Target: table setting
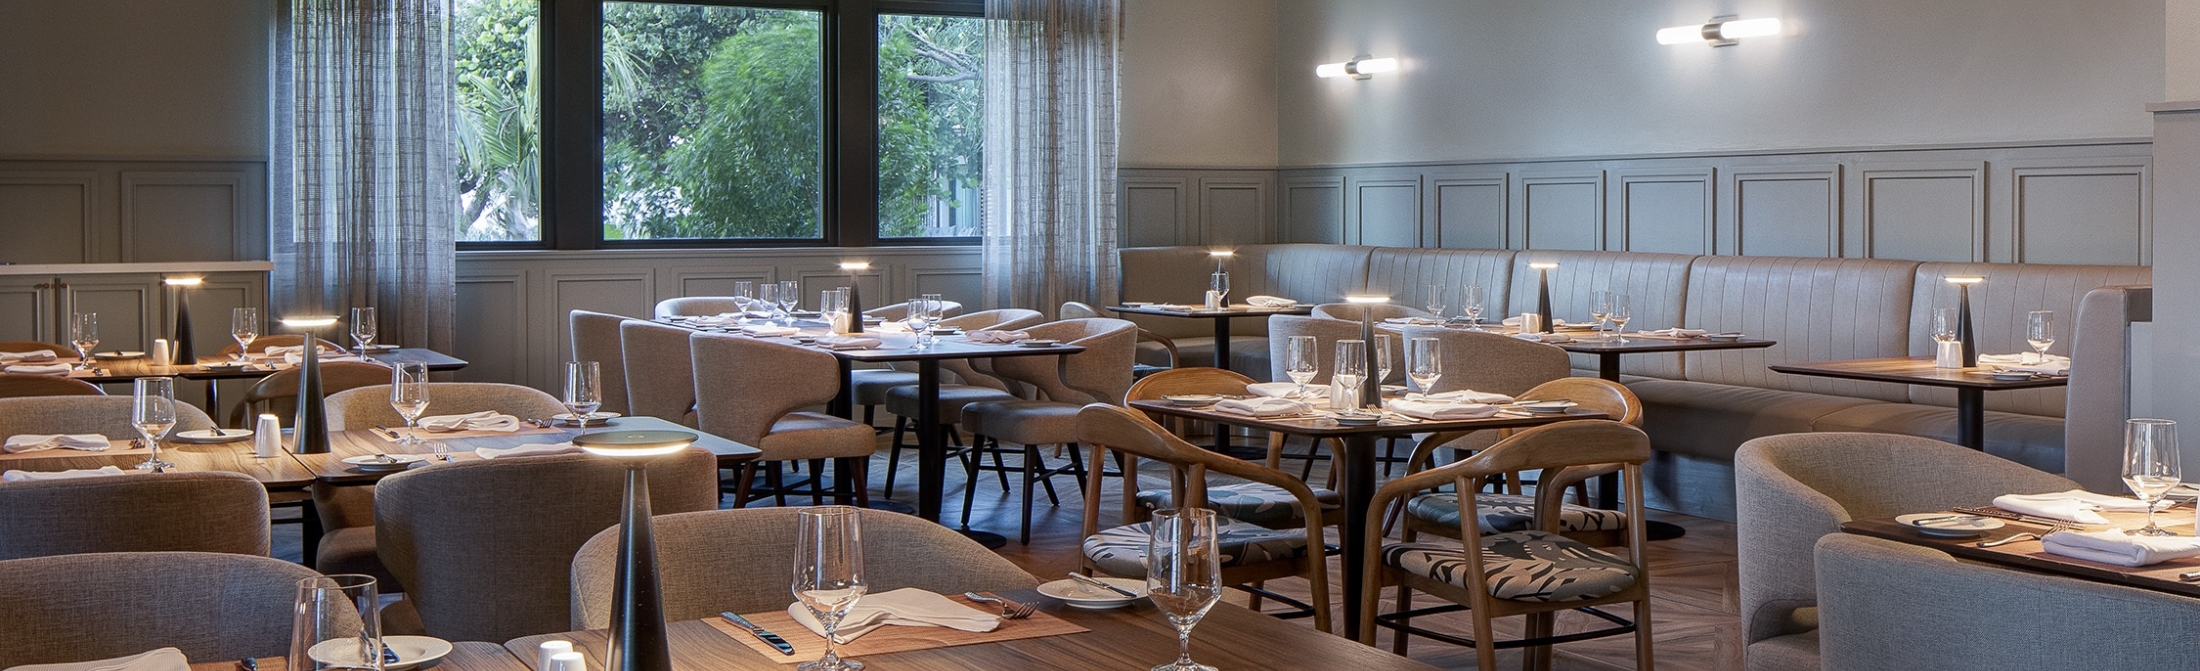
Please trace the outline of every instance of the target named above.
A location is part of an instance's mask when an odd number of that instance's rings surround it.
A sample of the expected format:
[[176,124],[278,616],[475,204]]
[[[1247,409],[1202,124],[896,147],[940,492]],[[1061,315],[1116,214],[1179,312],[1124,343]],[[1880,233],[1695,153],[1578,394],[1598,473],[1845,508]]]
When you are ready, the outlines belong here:
[[111,443],[105,436],[97,434],[23,434],[8,437],[0,447],[0,451],[11,454],[57,449],[65,449],[94,452],[104,451],[108,449]]

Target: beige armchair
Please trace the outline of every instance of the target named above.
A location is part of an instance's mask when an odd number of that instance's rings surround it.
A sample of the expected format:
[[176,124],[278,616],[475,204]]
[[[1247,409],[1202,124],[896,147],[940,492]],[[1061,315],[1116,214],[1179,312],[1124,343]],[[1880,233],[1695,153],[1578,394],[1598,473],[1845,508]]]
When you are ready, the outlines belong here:
[[[877,405],[888,405],[889,411],[897,414],[883,486],[883,490],[889,495],[893,493],[901,455],[905,447],[903,440],[919,409],[915,401],[916,386],[919,380],[913,363],[898,363],[887,369],[858,369],[851,371],[855,403],[864,409],[863,424],[873,424]],[[1006,385],[990,374],[978,371],[970,360],[947,360],[939,363],[943,373],[941,415],[948,426],[958,422],[961,404],[947,400],[956,397],[972,397],[995,398],[1000,397],[977,388],[998,391],[1005,390]],[[956,327],[965,331],[989,329],[1014,330],[1043,322],[1043,317],[1038,311],[1022,309],[998,309],[967,314],[943,320],[942,325]],[[949,375],[960,384],[948,384]]]
[[268,498],[265,487],[248,475],[229,472],[189,472],[8,483],[0,483],[0,560],[66,554],[169,551],[212,552],[268,556],[270,545]]
[[0,668],[18,665],[77,662],[130,655],[165,646],[178,647],[190,660],[213,661],[286,655],[289,649],[293,606],[300,580],[321,575],[312,570],[281,560],[237,554],[186,552],[129,552],[45,557],[0,561],[0,641]]
[[639,321],[618,315],[579,310],[569,312],[569,335],[573,361],[599,361],[601,402],[598,411],[625,414],[629,412],[625,359],[622,342],[621,325],[628,321]]
[[[826,352],[771,340],[715,333],[695,333],[690,339],[696,385],[698,427],[705,432],[757,448],[762,454],[741,465],[737,478],[734,506],[746,506],[752,499],[768,493],[784,506],[787,493],[804,493],[816,498],[829,493],[844,502],[868,503],[866,472],[875,447],[875,434],[868,425],[800,409],[832,401],[840,392],[837,359]],[[809,461],[811,475],[807,488],[797,491],[783,483],[779,464],[790,461]],[[823,464],[831,459],[837,491],[827,492]],[[759,468],[766,468],[768,492],[755,492],[754,480]]]
[[19,398],[23,397],[84,395],[89,396],[106,395],[99,386],[78,379],[45,375],[8,373],[0,372],[0,398]]
[[627,399],[632,415],[654,417],[691,427],[697,426],[695,374],[689,339],[695,331],[670,325],[634,320],[620,324],[622,354],[626,368]]
[[[0,437],[24,434],[96,433],[113,440],[137,440],[140,436],[130,419],[132,398],[128,396],[84,396],[0,398]],[[202,410],[184,403],[176,403],[177,422],[169,434],[212,428],[215,424]]]
[[[1129,321],[1104,318],[1062,320],[1026,329],[1034,338],[1055,340],[1085,348],[1082,352],[1058,357],[1046,356],[1000,358],[992,361],[992,370],[1004,379],[1037,389],[1038,400],[987,400],[965,405],[961,417],[973,437],[972,449],[963,454],[969,484],[965,486],[964,526],[968,525],[980,469],[1019,470],[1022,477],[1023,509],[1020,540],[1029,544],[1034,484],[1044,484],[1053,505],[1060,501],[1051,481],[1054,475],[1071,474],[1081,483],[1084,467],[1077,449],[1076,417],[1080,408],[1088,403],[1122,404],[1125,391],[1131,386],[1137,327]],[[1048,466],[1040,449],[1041,445],[1063,445],[1068,459],[1061,466]],[[1018,467],[1006,467],[999,455],[1012,452],[1022,454]],[[992,467],[983,466],[979,459],[989,454],[996,460]],[[1012,451],[1001,447],[1002,440],[1021,447]]]
[[678,297],[661,301],[656,304],[653,311],[654,317],[697,316],[710,316],[739,311],[740,307],[733,297],[700,296],[698,297]]

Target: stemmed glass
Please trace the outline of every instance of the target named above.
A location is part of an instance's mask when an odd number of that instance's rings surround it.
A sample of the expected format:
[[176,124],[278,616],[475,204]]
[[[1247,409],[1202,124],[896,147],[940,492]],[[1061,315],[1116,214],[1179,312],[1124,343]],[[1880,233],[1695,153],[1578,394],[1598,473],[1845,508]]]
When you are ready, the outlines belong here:
[[1613,331],[1620,343],[1626,343],[1625,328],[1627,322],[1631,320],[1631,302],[1629,294],[1611,294],[1611,308],[1608,314],[1608,319],[1613,323]]
[[1465,289],[1462,295],[1462,310],[1470,320],[1470,330],[1481,331],[1479,320],[1484,308],[1484,288],[1478,284],[1470,284]]
[[135,465],[134,469],[161,471],[175,464],[160,459],[160,441],[178,421],[173,393],[173,378],[155,377],[135,380],[131,422],[152,452],[146,461]]
[[751,304],[755,299],[755,281],[734,281],[733,300],[736,306],[737,320],[745,322]]
[[1375,334],[1375,340],[1376,374],[1375,379],[1378,386],[1388,381],[1394,368],[1392,350],[1393,339],[1389,334]]
[[[408,434],[402,444],[409,446],[418,445],[421,441],[418,437],[418,419],[423,415],[430,403],[430,393],[426,364],[422,362],[396,362],[393,366],[390,402],[392,407],[407,422]],[[440,458],[448,448],[438,441],[434,451]]]
[[573,416],[578,429],[585,430],[586,422],[600,405],[602,400],[599,361],[572,361],[565,364],[565,380],[562,401]]
[[1156,511],[1151,522],[1152,533],[1147,554],[1148,564],[1147,581],[1149,596],[1178,633],[1181,654],[1174,662],[1154,667],[1152,671],[1215,671],[1215,667],[1194,663],[1189,652],[1189,634],[1207,612],[1219,601],[1222,585],[1215,512],[1194,508]]
[[798,665],[798,671],[857,671],[865,666],[860,662],[840,659],[836,654],[837,628],[842,619],[866,592],[860,509],[848,506],[808,507],[798,511],[797,555],[794,564],[791,588],[794,595],[817,619],[826,631],[824,655],[816,661]]
[[91,352],[100,341],[97,317],[97,313],[77,313],[72,315],[70,326],[71,345],[77,350],[80,360],[78,370],[91,370]]
[[351,309],[351,336],[354,340],[361,356],[365,356],[377,337],[378,333],[378,323],[376,317],[376,309],[372,307],[356,307]]
[[779,303],[781,310],[784,314],[786,326],[792,326],[795,320],[794,313],[799,307],[800,299],[800,285],[798,280],[788,280],[779,282]]
[[1438,339],[1427,337],[1410,339],[1407,345],[1408,375],[1416,385],[1420,387],[1423,401],[1428,401],[1433,386],[1440,378],[1442,374],[1441,350]]
[[239,307],[232,310],[231,336],[239,345],[238,361],[246,361],[249,357],[249,344],[258,338],[260,321],[257,308],[247,307]]
[[1591,312],[1592,319],[1597,323],[1600,333],[1600,337],[1609,337],[1611,333],[1608,320],[1613,308],[1612,292],[1605,290],[1600,290],[1593,293]]
[[903,322],[907,328],[918,335],[918,348],[928,347],[932,344],[933,336],[931,332],[930,311],[927,306],[927,301],[922,298],[911,298],[905,304],[905,317]]
[[1933,314],[1931,329],[1931,338],[1936,342],[1952,342],[1957,339],[1957,308],[1935,308]]
[[746,313],[750,316],[763,321],[772,321],[778,309],[779,297],[779,286],[774,283],[767,282],[757,287],[757,298],[746,307]]
[[[941,322],[947,318],[945,304],[941,294],[922,294],[921,298],[925,303],[925,314],[927,323],[936,331],[941,326]],[[932,340],[937,340],[936,333]]]
[[1426,306],[1433,315],[1436,321],[1440,324],[1444,321],[1444,311],[1446,307],[1446,286],[1439,284],[1429,286],[1430,293]]
[[1308,384],[1318,375],[1318,340],[1313,336],[1291,336],[1287,344],[1287,356],[1286,373],[1297,386],[1294,398],[1305,398]]
[[1363,382],[1367,376],[1366,341],[1354,339],[1336,341],[1333,379],[1332,408],[1359,408]]
[[2041,310],[2028,312],[2027,341],[2035,353],[2038,362],[2046,362],[2046,352],[2056,342],[2054,326],[2054,311]]
[[2154,519],[2155,506],[2165,494],[2181,482],[2180,457],[2175,435],[2175,421],[2159,419],[2129,419],[2127,423],[2122,478],[2139,499],[2148,504],[2148,521],[2146,527],[2127,533],[2148,536],[2168,536],[2174,534],[2157,526]]

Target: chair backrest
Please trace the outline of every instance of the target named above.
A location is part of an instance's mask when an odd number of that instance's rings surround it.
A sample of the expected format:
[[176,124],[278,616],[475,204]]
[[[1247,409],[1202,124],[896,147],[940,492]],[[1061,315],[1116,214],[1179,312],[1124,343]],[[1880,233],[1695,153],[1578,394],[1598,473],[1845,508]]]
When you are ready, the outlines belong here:
[[1037,311],[1024,309],[1007,308],[1003,309],[988,310],[965,314],[943,320],[942,325],[971,330],[989,329],[1010,330],[1022,328],[1043,322],[1045,317]]
[[[291,367],[266,376],[255,382],[246,391],[243,401],[233,408],[230,419],[231,426],[247,426],[246,419],[251,412],[273,414],[283,418],[287,425],[295,415],[299,368]],[[323,394],[331,394],[367,386],[390,384],[393,370],[388,366],[360,361],[319,362]]]
[[572,347],[572,361],[599,361],[602,404],[599,411],[625,414],[629,412],[626,368],[622,342],[621,324],[630,320],[624,316],[573,309],[569,314],[569,335]]
[[294,603],[300,581],[320,575],[312,570],[283,560],[235,554],[184,552],[130,552],[45,557],[0,561],[0,641],[0,666],[76,662],[130,655],[165,646],[177,646],[189,659],[210,661],[287,655],[289,647]]
[[[751,612],[779,610],[789,601],[785,577],[791,574],[797,544],[797,508],[748,508],[706,511],[660,516],[653,520],[665,615],[670,621],[712,617],[723,611]],[[941,525],[908,515],[867,509],[860,514],[866,556],[865,577],[872,594],[911,586],[949,595],[969,591],[1001,591],[1034,587],[1039,581],[998,554]],[[608,626],[619,535],[616,529],[607,529],[582,546],[571,563],[572,629],[593,629]]]
[[[1337,340],[1361,339],[1360,324],[1356,318],[1350,321],[1320,317],[1285,315],[1274,315],[1269,318],[1269,336],[1271,381],[1288,381],[1288,343],[1291,336],[1315,336],[1317,343],[1318,371],[1311,384],[1327,386],[1335,369],[1335,349]],[[1402,337],[1392,333],[1393,356],[1402,357]],[[1392,379],[1404,379],[1402,359],[1395,359]]]
[[1887,434],[1827,432],[1767,436],[1744,442],[1735,455],[1737,537],[1744,644],[1806,629],[1795,613],[1814,606],[1817,598],[1813,546],[1822,536],[1838,532],[1839,524],[1856,519],[1987,504],[2001,494],[2054,492],[2078,488],[2072,481],[1974,450],[1925,438]]
[[[1643,422],[1643,404],[1630,389],[1618,383],[1598,378],[1582,377],[1562,377],[1535,386],[1518,394],[1518,398],[1538,400],[1572,400],[1582,409],[1600,412],[1617,421],[1640,428]],[[1566,358],[1562,355],[1555,360],[1562,366],[1566,364]],[[1451,364],[1446,360],[1447,376]]]
[[1098,309],[1086,303],[1075,301],[1066,301],[1060,306],[1057,315],[1060,319],[1096,318],[1107,316]]
[[991,361],[991,371],[999,377],[1033,386],[1049,400],[1070,403],[1120,403],[1133,380],[1132,367],[1136,351],[1136,324],[1125,320],[1102,318],[1088,318],[1057,321],[1024,329],[1035,339],[1053,339],[1084,347],[1085,351],[1060,357],[1043,356],[998,358]]
[[1366,305],[1350,303],[1326,303],[1314,306],[1311,314],[1316,317],[1357,322],[1362,320],[1363,312],[1372,312],[1372,319],[1379,322],[1386,319],[1410,317],[1417,318],[1434,318],[1433,314],[1421,309],[1399,304],[1380,304]]
[[1170,395],[1207,394],[1244,394],[1247,386],[1256,383],[1252,379],[1233,371],[1206,367],[1195,367],[1159,371],[1137,381],[1125,394],[1125,402],[1157,399]]
[[[140,436],[131,421],[132,400],[131,396],[48,396],[44,397],[0,398],[0,437],[24,434],[97,433],[114,440],[133,440]],[[177,422],[170,434],[212,428],[215,423],[200,409],[179,401],[176,406]]]
[[[1443,374],[1436,384],[1436,392],[1465,389],[1517,396],[1538,385],[1572,376],[1572,371],[1567,353],[1556,346],[1523,340],[1496,333],[1467,331],[1435,327],[1409,327],[1402,332],[1403,339],[1429,337],[1438,338],[1442,358]],[[1408,364],[1401,358],[1396,365],[1402,368]]]
[[185,472],[0,483],[0,560],[66,554],[166,551],[214,552],[267,556],[270,549],[268,498],[264,486],[249,476],[230,472]]
[[[1094,466],[1086,492],[1083,534],[1087,537],[1097,532],[1102,487],[1097,486],[1103,449],[1114,449],[1136,458],[1150,459],[1169,465],[1171,475],[1172,507],[1206,507],[1206,478],[1211,472],[1278,487],[1290,493],[1298,502],[1299,510],[1322,510],[1321,505],[1304,481],[1278,470],[1197,447],[1171,433],[1140,412],[1109,404],[1095,403],[1084,406],[1077,415],[1078,442],[1091,446]],[[1304,516],[1310,538],[1320,538],[1322,522],[1319,515]],[[1124,474],[1126,501],[1131,498],[1136,478],[1135,465]]]
[[680,297],[659,301],[654,308],[654,317],[693,316],[709,316],[740,311],[740,306],[733,297],[700,296],[696,297]]
[[621,344],[626,372],[627,402],[633,415],[656,417],[691,427],[696,426],[695,375],[689,347],[689,338],[694,331],[678,327],[635,320],[620,324]]
[[[1409,474],[1386,483],[1375,496],[1375,505],[1415,492],[1463,482],[1478,484],[1489,476],[1541,469],[1537,498],[1537,528],[1552,532],[1560,531],[1556,514],[1567,485],[1591,474],[1609,472],[1614,464],[1633,470],[1652,456],[1649,438],[1641,429],[1613,420],[1576,420],[1543,425],[1521,430],[1476,453],[1458,461]],[[1462,516],[1462,537],[1479,536],[1473,516]],[[1470,499],[1478,487],[1469,487],[1460,492],[1462,510],[1475,510]],[[1630,524],[1639,523],[1640,515],[1630,516]],[[1639,497],[1640,492],[1630,492],[1629,499]]]
[[[271,347],[299,347],[304,341],[304,336],[299,334],[273,334],[259,336],[252,341],[249,348],[242,348],[232,340],[221,351],[221,355],[233,357],[242,352],[260,353]],[[341,350],[345,347],[332,341],[323,339],[319,341],[324,350]]]
[[68,345],[38,341],[0,341],[0,352],[16,353],[43,350],[52,352],[58,357],[72,357],[76,351]]
[[[390,476],[376,485],[376,540],[381,559],[415,605],[427,634],[448,640],[496,641],[568,630],[569,575],[574,553],[595,534],[620,522],[628,465],[585,453],[449,463]],[[662,514],[714,509],[719,500],[715,457],[703,449],[691,448],[652,461],[647,467],[651,512]]]
[[99,387],[79,379],[46,375],[0,373],[0,398],[47,396],[104,395],[104,391]]
[[831,354],[815,349],[737,335],[696,332],[690,339],[692,366],[696,376],[695,394],[698,426],[703,431],[743,444],[758,445],[777,420],[798,409],[831,401],[841,392],[837,360]]
[[[865,315],[885,320],[900,320],[907,317],[907,301],[903,301],[863,311]],[[962,314],[963,305],[955,301],[940,300],[943,317],[953,317]]]
[[[529,387],[497,383],[430,383],[428,416],[464,414],[493,410],[525,419],[544,419],[567,411],[560,399]],[[386,383],[356,388],[328,395],[325,404],[330,429],[336,431],[382,426],[399,426],[406,422],[389,404],[390,384]]]

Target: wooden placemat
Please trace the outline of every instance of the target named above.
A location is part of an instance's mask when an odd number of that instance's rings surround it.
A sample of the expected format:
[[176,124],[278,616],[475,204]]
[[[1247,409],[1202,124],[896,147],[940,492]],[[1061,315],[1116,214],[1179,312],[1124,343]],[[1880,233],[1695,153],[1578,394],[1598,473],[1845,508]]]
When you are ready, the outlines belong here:
[[[969,632],[943,627],[882,626],[836,649],[841,657],[853,659],[894,653],[1089,632],[1088,628],[1071,623],[1044,612],[1035,612],[1032,616],[1019,620],[1002,620],[1001,625],[991,632]],[[783,664],[793,664],[817,660],[823,655],[824,639],[794,620],[788,613],[781,611],[743,615],[750,621],[784,638],[795,647],[795,655],[784,655],[745,630],[721,618],[708,618],[705,622],[760,655]],[[991,605],[980,605],[959,595],[947,595],[952,601],[990,612],[995,612]]]

